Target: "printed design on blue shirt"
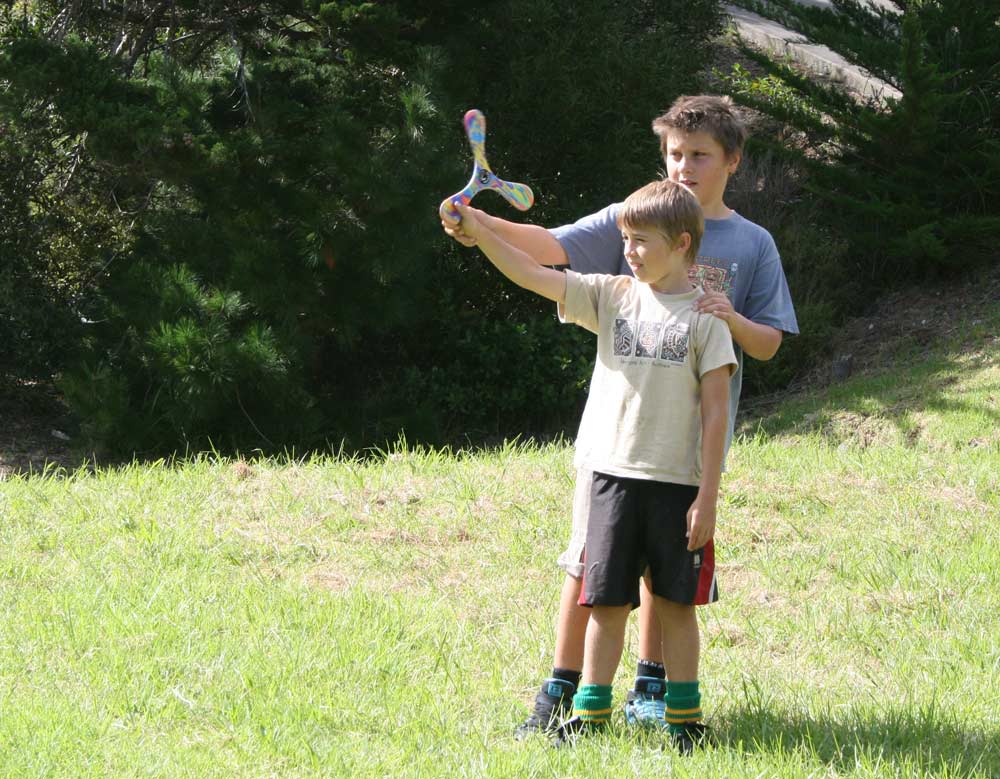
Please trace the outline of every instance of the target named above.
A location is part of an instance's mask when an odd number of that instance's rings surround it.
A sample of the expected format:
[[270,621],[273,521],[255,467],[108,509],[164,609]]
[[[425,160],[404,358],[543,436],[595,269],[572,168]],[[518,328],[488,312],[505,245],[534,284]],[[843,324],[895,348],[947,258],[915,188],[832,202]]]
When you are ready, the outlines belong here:
[[735,280],[738,267],[738,263],[730,263],[723,259],[712,258],[699,255],[696,262],[692,267],[689,273],[689,278],[692,283],[700,286],[707,292],[723,292],[732,300],[732,290]]
[[689,349],[689,324],[677,322],[666,323],[661,321],[635,321],[616,317],[614,325],[614,340],[613,355],[619,357],[631,357],[648,360],[658,363],[685,364]]

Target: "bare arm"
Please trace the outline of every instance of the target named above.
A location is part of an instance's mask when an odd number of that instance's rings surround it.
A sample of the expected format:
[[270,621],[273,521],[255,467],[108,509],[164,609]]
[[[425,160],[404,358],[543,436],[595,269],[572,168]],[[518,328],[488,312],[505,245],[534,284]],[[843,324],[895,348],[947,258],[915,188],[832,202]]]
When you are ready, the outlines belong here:
[[459,206],[463,231],[504,275],[516,284],[535,293],[561,304],[565,302],[566,294],[566,280],[565,273],[544,266],[522,249],[510,243],[499,233],[490,228],[488,219],[482,219],[483,214],[465,206]]
[[757,360],[766,361],[774,357],[782,342],[783,332],[771,326],[755,322],[739,314],[735,314],[728,322],[733,340],[739,345],[746,354]]
[[[512,222],[491,216],[477,209],[469,208],[482,224],[510,245],[524,252],[537,263],[543,265],[566,265],[569,261],[561,244],[546,228],[537,225]],[[465,246],[476,246],[476,239],[464,229],[464,221],[454,221],[446,214],[442,212],[441,223],[446,234]]]
[[702,471],[698,494],[688,513],[688,549],[693,551],[702,547],[714,537],[716,521],[716,507],[718,496],[728,420],[728,400],[731,371],[728,365],[710,371],[703,376],[701,383],[702,450]]
[[763,361],[770,360],[776,353],[782,342],[783,332],[771,326],[755,322],[736,312],[728,296],[720,292],[707,292],[694,303],[697,311],[714,315],[727,323],[734,342],[750,357]]

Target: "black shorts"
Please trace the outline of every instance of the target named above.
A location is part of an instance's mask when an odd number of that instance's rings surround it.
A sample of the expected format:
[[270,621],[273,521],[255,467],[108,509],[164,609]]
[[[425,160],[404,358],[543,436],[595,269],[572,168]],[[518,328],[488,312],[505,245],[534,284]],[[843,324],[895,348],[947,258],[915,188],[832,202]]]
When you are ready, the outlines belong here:
[[687,551],[687,513],[698,492],[698,487],[640,479],[619,477],[594,472],[592,481],[585,553],[583,581],[579,604],[586,606],[604,605],[608,606],[639,605],[639,579],[648,565],[651,572],[651,589],[654,594],[683,605],[703,605],[717,600],[713,542],[696,551]]

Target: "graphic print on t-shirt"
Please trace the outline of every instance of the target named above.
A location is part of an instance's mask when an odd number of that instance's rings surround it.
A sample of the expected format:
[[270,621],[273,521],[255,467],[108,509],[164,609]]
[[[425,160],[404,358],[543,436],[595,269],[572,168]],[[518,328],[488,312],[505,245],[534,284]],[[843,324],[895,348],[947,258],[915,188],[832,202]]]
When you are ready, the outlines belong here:
[[614,355],[619,356],[631,356],[634,342],[634,326],[632,321],[616,317],[614,327]]
[[675,323],[669,327],[664,335],[662,346],[660,353],[660,359],[670,362],[683,363],[687,357],[689,340],[689,325],[684,323]]
[[692,283],[700,286],[707,292],[722,292],[732,299],[732,288],[734,284],[738,267],[738,263],[730,263],[725,260],[698,255],[696,262],[689,272],[689,278]]
[[613,354],[618,357],[631,357],[650,360],[659,363],[683,364],[687,358],[689,343],[689,324],[678,322],[665,323],[661,321],[635,321],[616,317],[614,327],[614,343]]
[[655,358],[657,354],[657,349],[661,332],[664,324],[660,322],[639,321],[638,326],[638,335],[635,354],[636,357],[642,357]]

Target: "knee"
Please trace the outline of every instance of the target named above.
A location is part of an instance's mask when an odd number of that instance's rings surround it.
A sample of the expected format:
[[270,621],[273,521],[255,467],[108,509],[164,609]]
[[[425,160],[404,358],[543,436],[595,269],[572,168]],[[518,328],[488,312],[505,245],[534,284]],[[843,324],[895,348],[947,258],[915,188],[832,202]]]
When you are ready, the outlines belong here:
[[696,610],[693,605],[679,604],[661,597],[655,596],[654,601],[657,614],[664,625],[686,624],[696,619]]
[[617,629],[620,627],[623,632],[629,613],[632,611],[631,606],[594,606],[591,610],[590,618],[598,625],[603,628],[610,629]]

